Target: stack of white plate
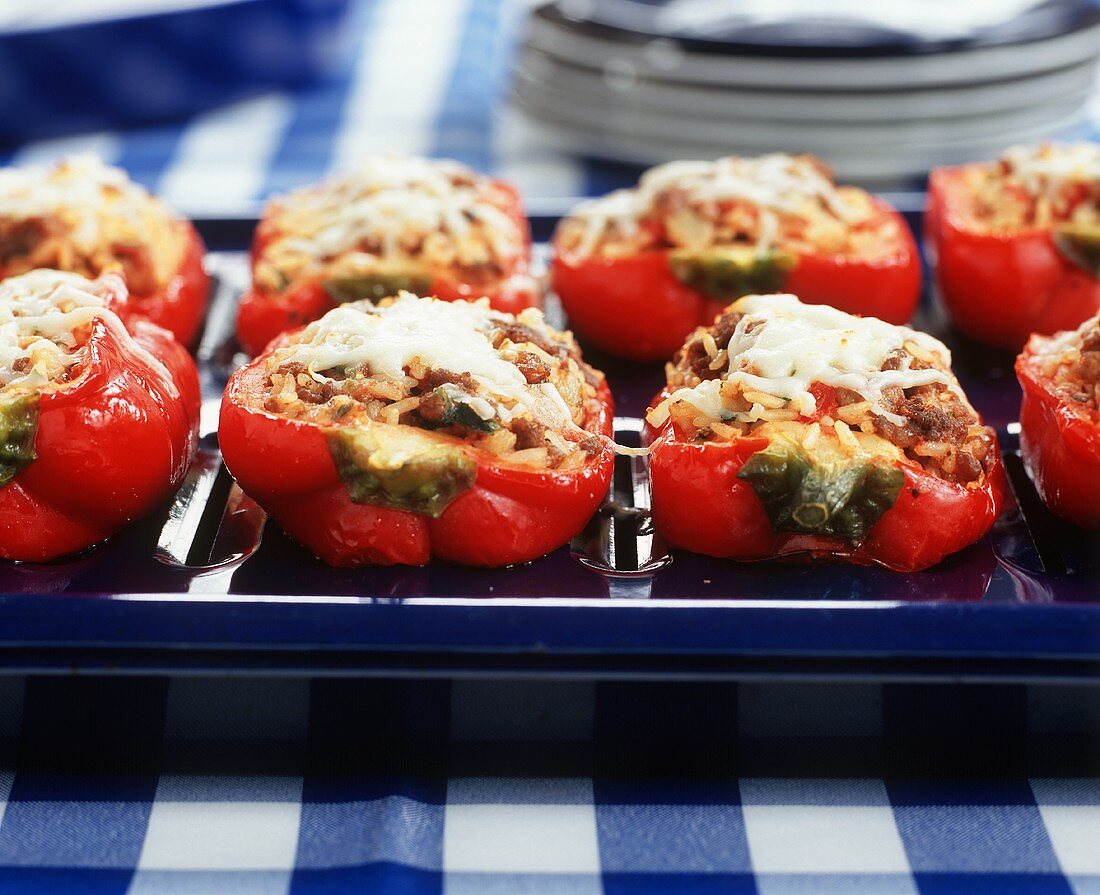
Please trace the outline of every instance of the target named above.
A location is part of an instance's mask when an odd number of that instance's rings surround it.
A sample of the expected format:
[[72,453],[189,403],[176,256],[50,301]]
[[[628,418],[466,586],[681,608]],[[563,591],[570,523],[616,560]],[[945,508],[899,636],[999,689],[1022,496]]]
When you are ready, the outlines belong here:
[[1007,145],[1082,135],[1100,53],[1100,8],[1084,0],[757,0],[557,0],[534,9],[515,75],[514,98],[559,146],[588,155],[645,164],[683,158],[782,151],[815,153],[831,163],[841,179],[877,184],[898,183],[921,177],[933,166],[993,156]]

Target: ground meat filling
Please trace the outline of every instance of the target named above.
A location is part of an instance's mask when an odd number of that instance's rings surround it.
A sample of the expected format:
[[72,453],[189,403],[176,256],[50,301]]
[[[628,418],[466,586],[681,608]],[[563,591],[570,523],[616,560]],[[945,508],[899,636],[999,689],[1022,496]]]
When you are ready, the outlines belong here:
[[1082,388],[1077,391],[1075,399],[1083,403],[1089,404],[1093,410],[1097,409],[1100,402],[1097,392],[1100,385],[1100,324],[1098,324],[1083,342],[1080,353],[1080,358],[1076,366],[1076,374]]
[[[784,408],[782,400],[774,400],[773,419],[830,425],[838,421],[853,430],[876,435],[895,445],[907,458],[941,479],[964,484],[977,481],[992,468],[996,458],[994,432],[982,424],[976,412],[949,387],[937,383],[909,388],[889,387],[882,390],[881,410],[903,419],[900,423],[872,410],[870,403],[857,392],[844,388],[835,389],[838,419],[812,420]],[[667,367],[668,389],[691,388],[706,380],[721,379],[729,364],[728,352],[729,342],[744,314],[731,307],[709,328],[697,330]],[[752,434],[766,422],[752,423],[715,422],[702,428],[696,427],[697,411],[673,404],[670,411],[679,431],[689,431],[695,441],[720,441]],[[945,369],[938,359],[908,341],[905,348],[892,351],[881,365],[883,371]],[[753,406],[747,398],[733,404],[732,410],[746,412]],[[752,393],[751,398],[758,400],[768,397]]]
[[579,349],[571,339],[567,344],[557,340],[548,332],[542,332],[533,326],[507,320],[500,320],[494,327],[490,339],[494,346],[498,349],[508,341],[516,345],[529,344],[536,346],[545,353],[560,358],[579,357]]
[[[373,372],[368,363],[349,369],[313,369],[303,362],[280,360],[278,351],[268,360],[269,386],[263,405],[268,412],[330,426],[352,426],[370,421],[436,431],[499,456],[505,462],[564,471],[578,470],[603,449],[603,439],[586,429],[597,412],[597,388],[603,377],[584,363],[570,334],[550,330],[537,311],[525,311],[517,323],[508,315],[491,312],[490,327],[484,334],[500,358],[518,368],[528,386],[541,396],[556,395],[552,406],[568,409],[569,420],[535,401],[536,411],[501,396],[469,372],[432,368],[416,357],[403,368],[401,379]],[[367,312],[375,306],[362,302],[344,307],[361,307]]]
[[726,352],[729,342],[744,315],[738,311],[728,310],[715,321],[709,332],[711,341],[704,336],[691,340],[676,354],[674,366],[686,368],[699,381],[721,378],[722,371],[728,359]]
[[50,267],[48,263],[39,263],[35,253],[48,236],[48,223],[38,218],[22,220],[7,219],[0,217],[0,265],[8,266],[20,262],[33,268],[38,267]]
[[[549,336],[538,328],[523,324],[523,322],[499,321],[490,336],[494,347],[499,349],[510,342],[516,345],[530,344],[535,346],[542,352],[563,362],[574,361],[578,366],[588,385],[597,388],[603,380],[602,375],[582,361],[580,349],[571,336],[566,342]],[[525,361],[517,364],[531,384],[548,380],[537,378],[542,375],[541,368],[536,366],[534,362],[539,360],[538,355],[523,353]]]
[[519,352],[516,365],[524,375],[529,384],[536,384],[549,381],[551,373],[551,368],[537,356],[526,352]]
[[1052,381],[1056,393],[1063,399],[1083,412],[1094,414],[1100,413],[1100,315],[1087,321],[1076,330],[1045,338],[1035,337],[1033,343],[1036,347],[1033,358],[1042,374]]

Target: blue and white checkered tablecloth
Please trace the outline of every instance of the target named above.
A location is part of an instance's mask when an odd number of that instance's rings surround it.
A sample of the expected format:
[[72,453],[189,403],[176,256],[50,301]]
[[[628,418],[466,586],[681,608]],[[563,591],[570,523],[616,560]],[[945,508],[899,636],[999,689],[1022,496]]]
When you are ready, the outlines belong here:
[[0,680],[0,790],[0,893],[249,893],[444,893],[448,895],[630,893],[1057,893],[1100,893],[1100,777],[1094,776],[1100,739],[1100,694],[1089,688],[843,684],[672,684],[560,681],[404,681],[177,678]]
[[350,49],[342,66],[328,82],[299,92],[268,94],[203,114],[188,122],[46,140],[0,152],[0,164],[44,163],[66,153],[93,152],[129,170],[134,178],[161,194],[180,211],[193,216],[254,215],[263,197],[344,169],[367,153],[403,153],[448,156],[515,181],[529,198],[566,197],[602,191],[635,178],[636,170],[581,160],[547,148],[535,129],[505,103],[513,54],[531,0],[352,0],[346,29]]

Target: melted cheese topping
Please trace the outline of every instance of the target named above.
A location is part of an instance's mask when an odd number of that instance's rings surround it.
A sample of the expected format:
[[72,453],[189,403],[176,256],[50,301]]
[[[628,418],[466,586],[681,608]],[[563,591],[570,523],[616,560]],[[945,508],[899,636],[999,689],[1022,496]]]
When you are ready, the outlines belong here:
[[39,389],[55,380],[78,360],[83,343],[80,335],[94,319],[103,318],[121,324],[109,306],[126,300],[126,291],[121,279],[112,274],[93,282],[77,275],[51,270],[38,270],[0,282],[0,393]]
[[1009,175],[1019,179],[1032,195],[1041,195],[1071,183],[1100,183],[1100,144],[1090,143],[1064,144],[1063,145],[1047,144],[1036,147],[1013,147],[1002,153],[1001,160]]
[[1094,316],[1084,321],[1077,329],[1061,331],[1050,336],[1039,336],[1033,337],[1028,346],[1036,358],[1073,358],[1079,356],[1086,337],[1100,329],[1100,317]]
[[150,252],[154,276],[163,286],[179,267],[184,249],[180,223],[161,202],[131,180],[123,170],[108,166],[94,156],[76,156],[62,161],[52,168],[0,168],[0,218],[15,221],[45,219],[57,222],[64,244],[57,249],[58,256],[78,263],[81,258],[88,259],[98,274],[110,260],[112,245],[146,247]]
[[[586,221],[587,229],[576,251],[581,255],[591,254],[605,231],[613,227],[626,237],[637,232],[639,218],[658,213],[661,198],[673,191],[682,194],[689,204],[704,205],[734,201],[748,202],[765,212],[801,213],[809,200],[818,200],[841,220],[855,219],[860,214],[838,190],[834,183],[810,157],[774,153],[753,158],[727,157],[712,161],[675,161],[647,170],[634,190],[620,190],[601,198],[581,203],[570,216]],[[775,228],[775,215],[769,215],[763,223],[766,230]]]
[[860,318],[824,305],[805,305],[791,294],[746,296],[733,306],[744,313],[728,345],[729,364],[720,379],[705,380],[695,387],[677,389],[668,400],[683,401],[695,406],[703,416],[715,420],[751,422],[767,418],[767,408],[756,402],[748,412],[729,412],[723,405],[721,387],[725,381],[736,382],[752,390],[790,402],[797,412],[810,417],[816,410],[816,399],[809,389],[815,383],[849,389],[871,403],[873,412],[899,423],[905,421],[881,406],[884,389],[891,387],[910,388],[938,383],[952,389],[965,401],[953,376],[939,369],[909,370],[910,357],[907,353],[900,370],[881,370],[887,357],[910,341],[949,368],[951,361],[949,349],[936,339],[907,327],[892,325],[874,318]]
[[500,207],[488,180],[456,162],[421,158],[380,157],[367,159],[354,171],[315,187],[298,190],[272,204],[269,213],[279,233],[263,251],[264,260],[280,268],[287,268],[292,279],[295,267],[315,259],[331,259],[346,253],[358,252],[364,243],[376,244],[379,257],[426,254],[442,265],[478,265],[497,259],[509,263],[525,251],[525,237],[516,222]]
[[[305,329],[300,340],[275,352],[274,363],[302,362],[317,380],[324,381],[323,371],[337,369],[346,371],[366,365],[371,373],[401,380],[407,367],[416,359],[431,369],[470,374],[491,395],[503,421],[525,409],[537,418],[571,425],[571,411],[555,386],[547,382],[531,386],[516,365],[502,358],[490,340],[490,332],[500,323],[509,322],[511,316],[492,311],[487,302],[447,302],[402,292],[389,304],[378,307],[366,302],[351,303],[334,309]],[[479,415],[486,419],[492,408],[482,407]]]

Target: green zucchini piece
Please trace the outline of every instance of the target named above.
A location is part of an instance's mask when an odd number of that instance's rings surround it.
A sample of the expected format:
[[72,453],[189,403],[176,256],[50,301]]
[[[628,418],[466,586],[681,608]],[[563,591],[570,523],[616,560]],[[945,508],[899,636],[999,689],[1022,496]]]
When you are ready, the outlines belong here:
[[1100,277],[1100,226],[1067,224],[1055,228],[1052,237],[1055,247],[1066,260],[1086,270],[1094,277]]
[[39,403],[37,394],[5,399],[0,398],[0,487],[4,486],[36,458],[35,441],[37,431]]
[[764,505],[772,524],[773,530],[815,534],[839,538],[857,546],[862,541],[884,513],[894,505],[904,482],[904,471],[887,461],[874,458],[858,458],[832,463],[817,462],[800,448],[788,443],[773,442],[769,447],[752,455],[737,476],[750,484]]
[[375,301],[394,295],[403,290],[423,295],[429,291],[432,281],[430,277],[408,272],[379,270],[369,275],[342,277],[333,278],[325,281],[323,287],[331,298],[339,305],[365,299]]
[[451,425],[460,425],[471,430],[490,434],[499,428],[499,424],[493,419],[484,419],[479,416],[468,403],[455,400],[452,394],[441,387],[434,390],[444,402],[445,408],[440,424],[444,426]]
[[707,249],[703,251],[685,250],[673,251],[670,256],[670,267],[673,274],[680,282],[713,298],[730,301],[747,294],[775,292],[781,289],[798,259],[791,253],[775,250],[759,253],[752,247],[737,246]]
[[350,427],[333,427],[323,431],[340,476],[353,502],[370,504],[409,511],[437,518],[456,497],[473,486],[477,473],[477,462],[455,447],[423,437],[414,430],[388,429],[384,432]]

